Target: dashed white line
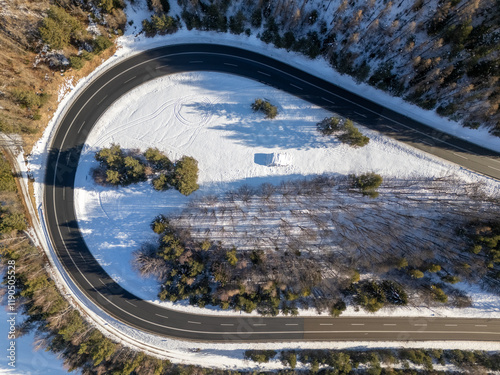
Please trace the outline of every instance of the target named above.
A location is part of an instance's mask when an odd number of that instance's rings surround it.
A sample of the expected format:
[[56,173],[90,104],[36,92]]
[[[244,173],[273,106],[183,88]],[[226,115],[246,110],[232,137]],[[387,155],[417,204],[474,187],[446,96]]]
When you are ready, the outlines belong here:
[[166,66],[167,65],[161,65],[163,66],[159,66],[154,69],[157,70],[158,70]]
[[267,73],[260,71],[256,71],[259,73],[266,76],[270,77],[271,75]]
[[487,327],[487,325],[474,325],[477,327]]
[[84,120],[78,131],[79,134],[80,132],[83,127],[85,123],[85,122]]
[[131,302],[127,300],[124,301],[135,307],[138,307],[136,305]]
[[155,312],[155,315],[163,318],[168,319],[168,317],[163,315],[157,314]]
[[458,154],[454,152],[453,153],[454,155],[464,159],[468,160],[468,158],[459,154]]
[[488,167],[495,170],[500,171],[500,169],[495,167],[489,166]]
[[195,324],[201,324],[201,322],[189,321],[188,322],[188,323]]
[[226,324],[223,323],[219,325],[224,326],[234,326],[234,324],[224,323]]
[[253,324],[253,326],[266,326],[266,324]]
[[322,97],[321,98],[321,99],[326,101],[332,104],[334,104],[336,103],[326,98]]
[[298,324],[294,324],[288,323],[290,324],[284,324],[287,326],[298,326]]
[[354,111],[354,113],[365,118],[367,118],[367,116],[358,112]]
[[427,326],[426,322],[425,324],[414,324],[414,326]]
[[290,85],[298,89],[303,90],[303,88],[299,86],[295,85],[291,83],[290,84]]
[[445,326],[450,327],[455,327],[458,325],[456,324],[445,324]]
[[334,324],[330,323],[320,323],[320,326],[331,326]]
[[224,63],[224,65],[233,66],[233,67],[237,67],[238,65],[231,63]]
[[351,323],[352,326],[363,326],[366,324],[362,323]]
[[98,103],[99,106],[105,99],[108,95],[105,95]]
[[388,324],[382,324],[385,326],[396,326],[396,324],[390,324],[386,323]]
[[81,253],[79,253],[79,254],[83,261],[84,260],[85,262],[85,259]]
[[123,83],[127,83],[137,77],[135,76],[132,77]]
[[65,200],[65,197],[66,193],[65,195],[66,189],[66,188],[65,186],[62,190],[63,200]]

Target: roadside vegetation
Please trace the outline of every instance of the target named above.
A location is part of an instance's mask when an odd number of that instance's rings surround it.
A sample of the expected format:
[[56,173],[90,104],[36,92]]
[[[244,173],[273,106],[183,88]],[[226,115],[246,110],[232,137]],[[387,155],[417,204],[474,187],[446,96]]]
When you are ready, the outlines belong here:
[[198,189],[198,164],[195,158],[184,156],[176,162],[171,162],[167,156],[155,148],[149,148],[142,154],[130,151],[126,153],[118,144],[113,144],[108,148],[104,148],[95,153],[95,159],[100,163],[99,167],[92,171],[93,177],[95,182],[102,185],[124,186],[145,181],[151,179],[154,190],[163,191],[173,188],[177,189],[182,195],[189,195]]
[[[182,21],[186,28],[257,36],[261,40],[278,48],[300,53],[313,59],[321,56],[338,72],[352,76],[358,82],[364,82],[425,109],[434,110],[442,116],[461,121],[467,127],[475,128],[486,126],[494,135],[500,135],[500,74],[497,37],[500,14],[500,7],[492,1],[462,1],[448,0],[438,1],[390,2],[302,1],[297,2],[273,0],[251,2],[240,0],[215,0],[210,2],[183,0],[177,1],[182,10],[179,15],[170,14],[166,1],[153,0],[148,2],[155,15],[149,20],[144,20],[144,29],[148,35],[153,35],[156,28],[160,33],[171,32]],[[162,26],[154,27],[155,20]]]
[[331,118],[326,118],[317,124],[318,131],[325,136],[329,136],[333,135],[337,136],[340,141],[353,147],[362,147],[366,146],[369,142],[369,137],[363,135],[357,128],[354,124],[352,120],[348,119],[344,120],[338,117],[329,117]]
[[[274,359],[279,360],[283,365],[291,370],[288,374],[307,373],[331,375],[364,374],[374,375],[385,374],[441,374],[447,372],[435,369],[445,365],[455,369],[448,372],[475,373],[479,374],[500,371],[500,354],[483,351],[446,350],[438,349],[369,349],[364,351],[350,350],[341,351],[337,350],[298,350],[286,351],[260,350],[245,350],[245,358],[258,363],[266,363]],[[305,370],[294,370],[298,367],[302,369],[305,365]]]
[[368,173],[359,176],[329,177],[290,181],[276,186],[267,184],[254,188],[245,186],[221,196],[208,196],[194,200],[180,215],[167,218],[160,215],[152,224],[152,229],[159,235],[157,247],[146,246],[135,253],[135,267],[144,274],[156,276],[162,284],[159,298],[172,301],[189,300],[191,304],[203,307],[210,304],[223,308],[250,312],[255,310],[264,315],[297,314],[299,308],[312,308],[338,316],[350,305],[372,312],[391,306],[440,306],[469,307],[472,300],[456,285],[459,280],[482,285],[491,290],[498,290],[500,277],[498,260],[499,226],[487,225],[478,234],[473,223],[496,218],[499,208],[496,198],[485,196],[479,185],[468,184],[448,178],[439,179],[383,180],[380,175]]

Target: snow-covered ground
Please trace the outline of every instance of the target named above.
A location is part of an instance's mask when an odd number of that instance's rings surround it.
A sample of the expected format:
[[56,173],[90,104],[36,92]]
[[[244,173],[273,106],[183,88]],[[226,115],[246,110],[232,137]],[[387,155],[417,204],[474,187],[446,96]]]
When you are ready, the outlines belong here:
[[[159,147],[175,159],[183,155],[194,156],[200,163],[200,191],[193,196],[220,192],[246,183],[257,184],[325,172],[341,174],[373,170],[386,176],[442,176],[451,174],[468,181],[484,181],[492,193],[500,191],[498,183],[400,144],[366,129],[359,128],[372,139],[367,147],[355,150],[319,135],[315,130],[315,124],[330,113],[291,96],[246,79],[211,73],[192,73],[166,77],[139,87],[118,102],[102,117],[87,141],[77,176],[76,207],[85,238],[90,248],[106,270],[124,287],[146,299],[156,300],[157,281],[140,278],[130,267],[131,253],[144,242],[156,238],[148,226],[155,215],[176,211],[189,200],[175,191],[156,192],[146,183],[118,189],[97,187],[91,180],[89,172],[94,165],[93,153],[97,148],[116,142],[127,148]],[[141,21],[150,15],[143,3],[127,7],[128,19],[135,22],[118,41],[120,47],[117,53],[91,75],[77,83],[72,91],[62,99],[56,115],[31,155],[29,169],[34,174],[37,205],[41,203],[46,150],[57,121],[70,101],[89,80],[108,66],[143,50],[167,44],[203,42],[233,45],[256,51],[287,62],[433,126],[500,151],[500,139],[491,137],[484,131],[466,129],[431,112],[417,108],[365,85],[358,85],[348,77],[337,74],[321,59],[312,61],[305,57],[274,48],[255,38],[228,34],[181,30],[173,35],[148,38],[138,33]],[[192,344],[166,340],[136,331],[104,317],[114,329],[161,349],[174,361],[226,367],[256,367],[242,360],[242,348],[277,348],[276,344],[261,345],[199,344],[203,352],[194,354],[188,351]],[[475,316],[500,317],[500,298],[463,286],[473,293],[474,307],[466,310],[436,309],[393,310],[380,313],[409,316]],[[279,106],[280,115],[273,121],[268,121],[250,111],[250,104],[256,97],[266,97]],[[485,344],[441,342],[404,344],[416,347],[500,349],[495,343]],[[293,344],[293,347],[366,347],[397,346],[401,343],[323,343]],[[290,156],[291,164],[275,168],[260,164],[258,154],[285,153]],[[365,314],[348,309],[347,315]],[[193,307],[174,307],[194,312]],[[279,368],[278,364],[271,363],[266,368]],[[278,347],[291,348],[292,344],[283,344]],[[178,6],[172,1],[172,13]]]
[[[488,184],[490,192],[500,191],[500,185],[475,174],[411,148],[364,128],[359,128],[372,139],[367,147],[354,149],[330,137],[322,137],[316,129],[316,122],[333,114],[290,95],[256,82],[239,77],[218,73],[198,73],[187,73],[164,77],[142,85],[128,93],[104,114],[90,134],[82,153],[75,184],[75,205],[79,223],[88,246],[107,272],[126,289],[147,300],[157,301],[158,283],[155,279],[142,279],[131,269],[132,253],[146,241],[154,241],[157,237],[148,226],[156,215],[177,213],[192,197],[225,192],[245,184],[256,185],[266,182],[276,184],[283,180],[325,173],[342,175],[372,171],[387,177],[439,177],[453,175],[465,181],[482,181]],[[149,147],[156,147],[165,152],[174,160],[186,155],[196,158],[199,162],[200,174],[199,178],[200,190],[188,198],[175,191],[155,192],[148,182],[117,189],[95,185],[89,171],[99,165],[94,159],[95,151],[117,142],[125,149],[139,149],[143,151]],[[447,308],[414,310],[406,308],[383,311],[377,314],[434,316],[471,316],[500,317],[500,297],[478,292],[473,294],[474,308],[460,310]],[[267,120],[259,113],[252,113],[250,103],[257,97],[263,97],[278,105],[279,116],[273,120]],[[274,153],[286,153],[289,161],[286,166],[270,166],[259,160]],[[351,315],[365,314],[351,309],[345,313]],[[207,310],[189,307],[190,311],[203,312]],[[308,315],[315,314],[314,310],[300,311]],[[170,303],[164,303],[170,307],[177,307]]]
[[[67,374],[67,370],[63,368],[63,361],[54,354],[50,352],[46,352],[43,347],[36,349],[34,333],[12,340],[8,339],[10,324],[8,320],[14,317],[16,322],[19,323],[27,317],[19,313],[12,315],[8,315],[6,303],[6,298],[2,298],[0,302],[0,338],[1,336],[0,349],[2,354],[0,357],[0,374],[19,375],[44,375],[49,374],[58,375]],[[15,341],[15,362],[14,366],[10,365],[11,359],[7,358],[10,348],[10,341]]]

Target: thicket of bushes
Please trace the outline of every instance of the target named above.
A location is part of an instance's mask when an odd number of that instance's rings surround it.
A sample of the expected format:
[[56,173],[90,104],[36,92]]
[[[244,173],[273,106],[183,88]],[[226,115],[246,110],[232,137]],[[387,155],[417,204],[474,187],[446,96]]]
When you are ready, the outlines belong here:
[[251,105],[252,110],[255,112],[261,111],[260,112],[264,113],[266,118],[273,119],[278,115],[278,110],[277,106],[273,105],[267,100],[257,98]]
[[149,148],[142,155],[124,152],[119,145],[113,144],[108,148],[103,148],[95,154],[95,158],[100,164],[99,168],[95,169],[93,173],[94,180],[98,183],[103,184],[109,184],[115,186],[124,186],[145,181],[149,178],[152,178],[152,184],[155,190],[162,191],[175,188],[184,195],[189,195],[198,189],[198,164],[195,158],[184,156],[175,163],[171,162],[168,157],[155,148]]
[[[384,374],[442,374],[447,372],[434,369],[434,365],[454,365],[462,372],[473,373],[483,373],[500,370],[500,354],[482,351],[449,350],[435,349],[381,349],[361,351],[353,350],[316,350],[284,350],[278,353],[271,350],[245,350],[245,358],[260,363],[268,362],[273,359],[279,359],[284,366],[295,369],[298,362],[307,366],[306,372],[327,375],[365,374],[375,375]],[[289,372],[285,370],[280,374],[291,374],[297,372]]]
[[332,117],[324,119],[317,124],[318,131],[322,134],[326,136],[332,135],[336,135],[342,143],[345,143],[353,147],[363,147],[369,143],[369,137],[363,135],[357,128],[354,124],[352,120],[348,119],[344,120],[338,117]]

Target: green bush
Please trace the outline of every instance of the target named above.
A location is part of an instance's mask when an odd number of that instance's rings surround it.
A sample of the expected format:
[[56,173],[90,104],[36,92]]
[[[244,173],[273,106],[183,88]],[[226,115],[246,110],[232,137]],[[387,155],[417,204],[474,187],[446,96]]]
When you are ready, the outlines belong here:
[[431,285],[431,294],[433,298],[437,301],[442,303],[446,303],[448,301],[448,297],[444,291],[438,286],[434,284],[435,285]]
[[273,350],[248,350],[244,352],[244,357],[258,363],[266,363],[270,360],[276,356],[277,352]]
[[32,109],[39,108],[46,104],[50,97],[51,96],[45,93],[37,94],[35,92],[28,90],[17,89],[13,89],[12,94],[16,102],[20,104],[24,107]]
[[96,37],[93,42],[94,53],[99,55],[101,53],[113,45],[113,42],[107,38],[101,35]]
[[67,46],[72,39],[76,41],[82,41],[86,39],[88,35],[83,26],[77,19],[66,12],[64,8],[55,6],[51,6],[47,13],[47,17],[42,21],[42,25],[38,28],[43,42],[49,45],[53,49],[61,49]]
[[381,184],[383,180],[381,176],[372,172],[371,172],[360,175],[361,176],[350,175],[351,185],[353,188],[360,189],[363,194],[368,195],[372,197],[377,197],[376,190]]
[[355,127],[353,121],[348,119],[344,122],[343,127],[344,133],[339,136],[340,141],[354,147],[363,147],[369,143],[369,137],[365,136]]
[[26,221],[24,214],[18,213],[2,212],[0,215],[0,233],[9,233],[15,230],[20,231],[26,230],[27,226]]
[[71,67],[77,70],[80,70],[84,65],[84,60],[80,57],[76,56],[72,56],[69,58]]
[[255,112],[259,111],[264,113],[266,118],[274,119],[278,114],[278,111],[277,106],[272,105],[269,101],[258,98],[251,105],[252,110]]
[[157,33],[162,34],[160,35],[175,33],[178,29],[178,23],[176,19],[172,17],[165,14],[160,15],[154,15],[151,17],[151,21],[143,20],[142,25],[145,32],[150,35],[153,35]]
[[158,191],[163,191],[167,190],[171,188],[169,175],[164,174],[160,174],[159,176],[155,177],[152,181],[153,188]]
[[173,169],[173,164],[168,157],[161,152],[161,151],[156,148],[149,148],[144,152],[144,156],[148,162],[152,167],[156,171],[169,171]]
[[198,178],[198,163],[195,159],[191,157],[183,156],[176,164],[174,169],[173,176],[173,181],[174,185],[181,194],[185,195],[189,195],[195,191],[198,190],[199,186],[197,182]]
[[4,191],[15,192],[17,189],[16,183],[9,163],[2,155],[0,158],[0,191]]
[[412,269],[408,271],[408,273],[411,277],[415,279],[419,279],[424,277],[424,273],[421,271],[417,269]]
[[317,123],[317,127],[321,134],[326,135],[324,136],[335,134],[333,133],[337,132],[341,130],[341,119],[338,117],[330,117],[322,120],[321,122]]

